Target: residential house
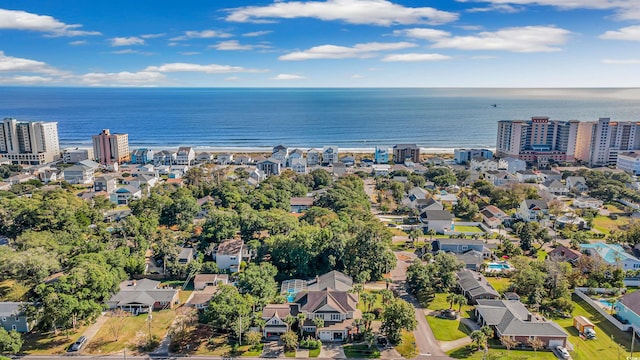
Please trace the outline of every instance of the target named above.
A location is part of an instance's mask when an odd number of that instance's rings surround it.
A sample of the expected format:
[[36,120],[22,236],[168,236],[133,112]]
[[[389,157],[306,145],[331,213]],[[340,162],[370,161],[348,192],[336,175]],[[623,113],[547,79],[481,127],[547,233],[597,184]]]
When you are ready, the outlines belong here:
[[283,152],[285,153],[285,157],[287,156],[289,152],[289,148],[281,144],[277,145],[272,148],[272,154],[278,153],[279,152]]
[[434,199],[444,203],[449,203],[452,205],[456,205],[458,200],[458,199],[457,195],[448,192],[444,190],[441,190],[440,193],[437,193],[433,195]]
[[88,160],[93,158],[93,151],[89,148],[85,149],[75,148],[70,149],[65,149],[63,152],[63,163],[68,164],[74,164],[84,160]]
[[331,165],[338,162],[339,160],[339,151],[337,146],[324,146],[322,150],[322,165],[327,166],[327,165]]
[[99,164],[91,160],[84,160],[74,165],[64,169],[63,174],[65,181],[71,184],[92,184],[94,181],[94,175],[96,171],[99,167]]
[[567,196],[569,192],[569,189],[563,184],[558,180],[550,180],[542,184],[543,188],[550,194],[552,194],[556,196]]
[[4,328],[7,331],[16,331],[22,333],[27,333],[33,328],[34,322],[29,320],[25,312],[25,307],[29,304],[21,302],[0,302],[0,327]]
[[111,297],[107,302],[107,306],[111,309],[117,308],[134,314],[145,313],[155,310],[169,309],[179,302],[179,294],[178,290],[170,288],[159,288],[160,281],[145,279],[133,280],[126,281],[120,284],[120,291]]
[[603,242],[596,242],[588,244],[580,244],[580,251],[590,256],[598,257],[608,264],[614,266],[618,267],[625,271],[630,270],[636,270],[640,269],[640,259],[626,252],[620,245],[614,244],[610,244]]
[[307,165],[307,159],[303,158],[295,158],[291,159],[290,157],[289,161],[290,167],[293,172],[300,174],[305,174],[308,172]]
[[182,178],[186,174],[189,169],[189,165],[171,165],[171,170],[169,174],[169,178]]
[[620,319],[625,320],[632,325],[636,332],[640,330],[640,292],[635,292],[628,293],[623,296],[615,303],[613,307],[617,315]]
[[213,161],[214,160],[214,156],[212,153],[206,152],[201,152],[196,155],[196,160],[199,162],[208,163]]
[[286,158],[288,167],[289,167],[293,166],[291,165],[293,160],[300,160],[304,158],[304,154],[303,150],[299,149],[294,149],[294,150],[290,152]]
[[220,165],[226,165],[231,164],[234,160],[234,154],[228,153],[221,153],[217,155],[216,159],[216,163]]
[[515,173],[518,182],[522,183],[529,182],[536,182],[540,179],[537,173],[531,170],[525,170],[523,171],[519,171]]
[[537,173],[538,173],[538,177],[544,182],[549,182],[553,180],[561,181],[562,179],[562,174],[556,171],[552,170],[538,170]]
[[129,185],[131,185],[141,190],[146,189],[150,193],[150,189],[154,187],[159,181],[159,177],[152,175],[148,175],[140,175],[134,178],[129,181]]
[[501,159],[505,165],[506,166],[502,169],[512,174],[526,170],[526,161],[516,158],[509,157]]
[[310,166],[314,166],[320,164],[320,152],[314,149],[310,149],[307,153],[307,165]]
[[287,164],[288,156],[288,150],[279,150],[279,151],[272,153],[270,158],[274,159],[280,162],[281,165],[284,166]]
[[572,205],[574,207],[583,209],[586,208],[597,210],[603,206],[603,201],[594,198],[588,197],[578,197],[573,200]]
[[565,183],[568,188],[573,191],[574,190],[581,193],[589,190],[585,178],[581,176],[570,176],[565,179]]
[[360,165],[362,167],[371,167],[374,163],[374,161],[370,159],[366,159],[366,158],[361,160]]
[[482,253],[474,250],[471,250],[461,254],[455,254],[457,259],[464,264],[465,269],[476,271],[479,271],[485,259]]
[[206,288],[206,287],[217,286],[221,284],[229,284],[229,276],[225,274],[197,274],[194,278],[194,290],[202,290]]
[[307,210],[311,207],[312,207],[315,201],[316,200],[312,197],[292,197],[290,200],[290,212],[295,213],[301,213]]
[[264,172],[265,176],[277,175],[280,174],[281,168],[281,162],[276,159],[272,158],[270,158],[258,162],[256,165],[257,169],[258,169]]
[[567,247],[563,245],[560,245],[548,253],[547,257],[553,259],[558,259],[574,264],[577,260],[582,254],[581,252]]
[[521,219],[527,222],[536,221],[548,215],[549,208],[545,200],[526,199],[521,202],[520,206],[517,211],[517,216]]
[[196,253],[194,248],[190,248],[190,247],[187,248],[183,247],[180,252],[177,258],[177,262],[180,264],[188,264],[193,260],[195,259]]
[[347,292],[351,290],[353,286],[353,282],[352,278],[339,271],[333,270],[308,281],[307,286],[307,291],[315,291],[334,290]]
[[50,183],[51,182],[55,182],[62,179],[62,171],[55,169],[48,168],[40,171],[37,173],[39,180],[46,184]]
[[[306,315],[306,320],[303,324],[304,331],[312,333],[317,332],[318,338],[322,341],[346,341],[353,329],[353,319],[361,317],[361,313],[357,308],[358,298],[358,294],[347,291],[339,291],[331,289],[302,292],[297,295],[295,302],[298,306],[298,311]],[[312,320],[321,317],[324,321],[324,327],[317,329]]]
[[186,165],[191,166],[195,159],[195,151],[190,147],[179,147],[176,157],[175,164],[178,165]]
[[461,293],[473,303],[477,303],[480,299],[499,299],[500,295],[491,285],[483,275],[477,272],[468,269],[464,269],[457,272],[458,283]]
[[263,329],[263,337],[266,339],[279,339],[280,336],[287,332],[288,328],[288,324],[283,320],[288,316],[295,316],[299,313],[297,304],[269,304],[264,307],[262,311],[262,319],[265,321]]
[[346,166],[350,167],[355,165],[355,158],[352,156],[348,155],[341,158],[340,157],[340,162],[344,164]]
[[475,251],[480,252],[486,260],[494,256],[489,246],[480,240],[449,238],[442,238],[440,239],[435,239],[432,243],[432,250],[435,252],[439,251],[450,252],[456,254],[463,254],[470,251]]
[[161,165],[174,165],[177,157],[177,153],[172,151],[167,150],[163,150],[153,154],[153,162],[156,166]]
[[406,195],[401,201],[401,205],[414,209],[418,209],[418,200],[426,200],[432,198],[428,191],[422,188],[418,187],[414,187],[409,190]]
[[27,182],[28,181],[37,179],[35,175],[29,174],[16,174],[18,175],[11,176],[5,179],[7,183],[13,185]]
[[498,228],[504,221],[510,219],[508,215],[494,205],[488,205],[480,211],[481,215],[482,215],[483,221],[489,228],[494,229]]
[[435,230],[439,234],[444,234],[453,231],[453,215],[447,211],[439,210],[426,210],[421,212],[419,217],[420,221],[424,224],[425,229],[431,229]]
[[153,150],[145,148],[135,149],[131,154],[131,163],[134,164],[147,164],[153,162],[154,157],[154,153]]
[[389,160],[389,150],[386,148],[381,148],[377,147],[375,148],[374,157],[374,162],[377,164],[388,164]]
[[490,326],[494,331],[494,337],[499,338],[508,337],[516,341],[520,344],[527,346],[531,340],[536,339],[542,341],[543,346],[552,349],[558,346],[566,347],[567,343],[568,335],[559,325],[552,321],[537,317],[528,311],[524,305],[519,301],[515,300],[478,300],[475,310],[476,319],[479,326]]
[[237,165],[248,165],[252,163],[252,159],[251,156],[244,154],[242,154],[235,157],[234,162]]
[[504,171],[487,171],[483,173],[484,179],[491,183],[495,186],[502,186],[511,183],[517,182],[516,176],[511,173]]
[[117,189],[110,197],[111,201],[119,205],[128,205],[131,200],[139,199],[143,196],[141,190],[133,186],[129,185],[125,185],[125,186]]
[[255,186],[265,179],[266,179],[266,174],[261,170],[257,168],[250,172],[249,174],[249,178],[248,176],[247,182],[252,185]]
[[189,297],[185,303],[185,306],[194,308],[200,311],[204,311],[208,307],[209,303],[218,290],[218,286],[208,286],[200,290],[194,290]]
[[469,168],[473,170],[482,171],[497,171],[498,169],[498,161],[481,157],[477,157],[472,159],[471,159]]
[[493,158],[493,152],[487,149],[454,149],[454,160],[456,164],[464,164],[470,161],[475,158],[482,158],[489,159]]
[[216,254],[216,262],[218,269],[223,270],[228,270],[233,273],[238,272],[239,270],[243,255],[244,242],[240,239],[230,239],[226,240],[219,245]]
[[333,176],[339,177],[344,175],[348,172],[347,167],[344,163],[339,162],[335,162],[331,167],[331,172]]
[[95,178],[94,183],[94,191],[97,192],[103,191],[111,195],[116,190],[117,186],[117,181],[115,177],[111,175],[104,175]]

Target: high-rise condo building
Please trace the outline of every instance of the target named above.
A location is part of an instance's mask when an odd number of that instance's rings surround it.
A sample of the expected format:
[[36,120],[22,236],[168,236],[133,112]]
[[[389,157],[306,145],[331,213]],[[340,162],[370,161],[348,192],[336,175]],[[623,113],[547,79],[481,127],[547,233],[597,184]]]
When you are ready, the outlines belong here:
[[38,165],[48,163],[60,159],[60,153],[57,122],[19,122],[18,120],[10,118],[5,118],[0,125],[0,156],[10,160],[13,164],[34,165]]
[[418,164],[420,163],[420,148],[415,144],[398,144],[393,147],[393,161],[398,164],[401,164],[408,160]]
[[618,153],[628,151],[640,149],[640,123],[634,122],[613,122],[608,118],[601,118],[596,122],[581,122],[579,126],[578,137],[578,146],[576,149],[576,159],[580,160],[591,166],[607,166],[616,165]]
[[498,122],[496,157],[513,157],[529,162],[536,162],[540,165],[546,165],[550,160],[563,162],[568,161],[573,162],[576,147],[579,121],[575,120],[565,121],[550,120],[546,117],[532,117],[531,120],[504,120]]
[[93,144],[93,151],[95,159],[100,163],[106,165],[114,163],[119,163],[128,162],[130,159],[130,155],[128,141],[128,134],[110,134],[109,129],[103,129],[100,134],[92,136]]

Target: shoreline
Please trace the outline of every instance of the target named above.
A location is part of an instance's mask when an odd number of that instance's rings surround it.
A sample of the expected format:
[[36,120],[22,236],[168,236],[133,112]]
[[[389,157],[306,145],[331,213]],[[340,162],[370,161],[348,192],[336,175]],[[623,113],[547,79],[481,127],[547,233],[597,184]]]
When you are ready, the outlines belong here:
[[[141,148],[147,148],[155,151],[172,150],[176,150],[180,147],[184,146],[193,148],[196,154],[204,152],[217,154],[222,153],[245,154],[257,154],[270,153],[273,147],[279,144],[275,144],[272,146],[258,146],[252,147],[230,146],[192,146],[188,145],[170,146],[129,146],[130,151]],[[339,152],[346,154],[374,154],[376,147],[338,147]],[[420,147],[421,154],[431,154],[435,155],[444,154],[454,154],[455,149],[462,149],[462,147],[450,148],[442,148]],[[84,145],[67,145],[60,146],[61,150],[72,149],[92,149],[92,147]],[[292,147],[289,149],[300,149],[306,152],[310,150],[316,150],[321,151],[322,147]],[[392,147],[387,147],[389,153],[392,153]],[[495,152],[495,148],[486,147],[490,150]]]

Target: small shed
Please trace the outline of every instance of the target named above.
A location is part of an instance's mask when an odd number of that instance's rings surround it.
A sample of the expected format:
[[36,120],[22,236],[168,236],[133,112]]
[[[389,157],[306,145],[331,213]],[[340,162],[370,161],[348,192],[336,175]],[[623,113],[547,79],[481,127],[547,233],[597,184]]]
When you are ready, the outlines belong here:
[[587,329],[595,330],[594,328],[595,326],[590,320],[583,316],[575,316],[573,320],[573,324],[576,329],[582,334],[583,332],[584,334]]

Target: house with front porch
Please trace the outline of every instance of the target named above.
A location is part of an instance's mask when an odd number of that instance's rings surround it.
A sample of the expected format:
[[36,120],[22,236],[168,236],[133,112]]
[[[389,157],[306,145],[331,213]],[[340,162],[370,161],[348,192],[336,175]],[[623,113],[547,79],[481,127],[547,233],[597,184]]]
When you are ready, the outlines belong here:
[[138,280],[129,280],[120,284],[120,291],[109,299],[106,304],[111,309],[120,309],[124,311],[130,312],[135,315],[148,312],[155,310],[169,309],[179,302],[179,294],[178,290],[170,288],[159,288],[160,281],[144,279]]
[[537,316],[528,311],[526,307],[518,300],[478,300],[475,310],[476,319],[479,326],[490,326],[494,331],[494,337],[498,339],[504,337],[508,337],[525,346],[529,346],[529,342],[534,339],[542,341],[543,346],[553,350],[557,346],[566,347],[568,339],[568,334],[556,323]]

